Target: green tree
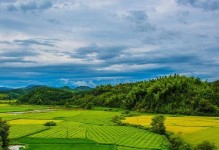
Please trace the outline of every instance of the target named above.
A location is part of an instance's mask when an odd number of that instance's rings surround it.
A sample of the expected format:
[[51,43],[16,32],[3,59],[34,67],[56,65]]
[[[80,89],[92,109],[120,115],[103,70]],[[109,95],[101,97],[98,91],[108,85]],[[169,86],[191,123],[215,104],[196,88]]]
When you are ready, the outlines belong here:
[[88,109],[92,109],[94,105],[93,104],[92,102],[88,102],[85,108]]
[[195,147],[195,150],[216,150],[217,149],[215,145],[213,145],[215,144],[210,142],[206,140],[202,142]]
[[2,140],[0,136],[0,150],[2,150]]
[[191,148],[189,144],[184,141],[183,140],[181,137],[174,135],[170,135],[169,138],[169,140],[171,144],[171,149],[174,150],[191,150]]
[[66,102],[64,106],[64,108],[68,108],[67,109],[71,108],[71,106],[69,102]]
[[198,109],[200,112],[207,113],[215,112],[216,111],[213,105],[207,100],[204,100],[204,99],[200,101],[199,104]]
[[151,126],[151,130],[156,133],[161,134],[165,134],[166,132],[166,128],[164,124],[165,119],[166,119],[164,115],[157,115],[152,118]]
[[10,127],[7,122],[7,121],[1,119],[3,118],[0,118],[0,140],[1,138],[0,143],[2,149],[7,150],[9,145],[9,140],[8,138],[9,134],[9,129]]

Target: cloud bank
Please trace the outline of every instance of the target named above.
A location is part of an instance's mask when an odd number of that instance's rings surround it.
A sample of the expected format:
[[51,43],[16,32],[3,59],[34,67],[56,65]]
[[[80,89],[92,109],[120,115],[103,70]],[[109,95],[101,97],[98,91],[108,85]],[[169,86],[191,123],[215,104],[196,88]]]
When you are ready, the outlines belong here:
[[163,75],[175,73],[198,76],[211,81],[219,79],[219,32],[218,28],[219,20],[219,2],[216,0],[156,0],[135,1],[129,0],[112,0],[108,1],[96,0],[41,0],[37,1],[31,0],[10,0],[6,1],[0,0],[0,86],[24,86],[30,84],[43,84],[57,86],[71,85],[76,86],[84,85],[89,86],[95,86],[100,84],[138,81]]

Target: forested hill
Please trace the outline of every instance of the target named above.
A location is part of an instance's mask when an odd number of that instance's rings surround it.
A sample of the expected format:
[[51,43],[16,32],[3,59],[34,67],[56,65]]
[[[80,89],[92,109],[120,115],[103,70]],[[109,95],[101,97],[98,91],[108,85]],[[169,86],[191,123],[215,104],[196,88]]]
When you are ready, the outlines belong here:
[[119,107],[125,108],[129,110],[137,110],[146,112],[161,113],[183,114],[194,115],[218,115],[219,97],[219,81],[211,83],[206,81],[202,81],[198,78],[182,76],[178,75],[174,75],[170,76],[162,77],[153,80],[131,83],[121,84],[113,86],[111,85],[105,85],[99,86],[92,90],[80,92],[73,92],[75,93],[69,91],[51,88],[37,89],[19,98],[19,102],[23,103],[34,104],[64,104],[68,102],[73,105],[77,105],[82,107],[91,102],[96,106]]
[[[71,92],[88,91],[93,89],[87,86],[80,86],[75,88],[71,88],[67,86],[61,87],[57,89],[57,88],[48,87],[44,85],[28,85],[30,86],[15,89],[11,88],[4,87],[0,87],[0,100],[10,100],[19,98],[19,97],[28,93],[34,93],[31,91],[35,91],[35,92],[39,90],[42,91],[42,89],[46,89],[45,92],[48,92],[48,89],[53,90],[54,88],[55,92],[60,91],[67,91]],[[49,103],[51,102],[46,102]]]

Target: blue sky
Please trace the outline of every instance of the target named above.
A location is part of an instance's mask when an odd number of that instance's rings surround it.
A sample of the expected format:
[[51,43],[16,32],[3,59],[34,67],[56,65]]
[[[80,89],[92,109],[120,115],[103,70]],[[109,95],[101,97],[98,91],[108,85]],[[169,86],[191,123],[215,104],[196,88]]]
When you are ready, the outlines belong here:
[[104,84],[108,83],[112,84],[137,81],[175,73],[191,76],[197,76],[212,81],[219,79],[219,0],[0,0],[0,86],[20,87],[32,84],[48,85],[53,86],[78,86],[87,85],[93,87],[100,84]]

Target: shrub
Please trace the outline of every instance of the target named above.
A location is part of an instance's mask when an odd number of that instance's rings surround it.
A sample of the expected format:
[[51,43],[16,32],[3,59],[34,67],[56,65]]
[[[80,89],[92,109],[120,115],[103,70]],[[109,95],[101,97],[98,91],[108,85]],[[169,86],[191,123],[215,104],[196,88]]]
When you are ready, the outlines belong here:
[[179,136],[173,135],[169,135],[167,136],[171,144],[171,149],[174,150],[191,150],[191,149],[190,145],[183,140]]
[[131,112],[129,110],[125,110],[122,114],[129,114]]
[[215,144],[210,142],[206,140],[202,142],[195,147],[195,150],[216,150],[216,146],[214,145]]
[[50,122],[47,122],[43,125],[46,126],[56,126],[56,122],[52,121],[48,121]]
[[124,124],[124,122],[123,124],[121,120],[125,119],[123,118],[125,117],[120,115],[120,116],[115,115],[117,116],[115,116],[112,118],[112,122],[113,122],[117,125],[123,126]]
[[85,108],[89,110],[93,108],[93,106],[94,106],[92,102],[91,102],[87,103],[87,104]]
[[151,130],[155,133],[161,134],[165,134],[166,132],[166,127],[164,126],[164,122],[166,118],[164,117],[166,116],[160,115],[156,115],[158,116],[154,116],[152,119],[151,126]]
[[64,108],[68,108],[66,109],[72,108],[69,102],[66,102],[64,106]]

